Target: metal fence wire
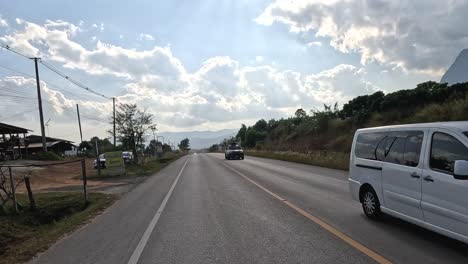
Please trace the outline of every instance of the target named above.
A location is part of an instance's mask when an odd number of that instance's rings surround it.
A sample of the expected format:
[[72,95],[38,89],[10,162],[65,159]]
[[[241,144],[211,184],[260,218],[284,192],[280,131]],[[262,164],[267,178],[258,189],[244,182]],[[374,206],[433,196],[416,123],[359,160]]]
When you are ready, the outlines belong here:
[[85,159],[56,162],[25,162],[27,161],[3,162],[0,166],[0,205],[3,209],[7,203],[11,201],[15,212],[18,212],[18,202],[16,198],[17,193],[27,193],[29,201],[29,207],[34,210],[36,207],[34,196],[34,192],[61,191],[79,191],[83,193],[83,201],[86,206],[88,201],[87,196],[87,184],[86,161]]

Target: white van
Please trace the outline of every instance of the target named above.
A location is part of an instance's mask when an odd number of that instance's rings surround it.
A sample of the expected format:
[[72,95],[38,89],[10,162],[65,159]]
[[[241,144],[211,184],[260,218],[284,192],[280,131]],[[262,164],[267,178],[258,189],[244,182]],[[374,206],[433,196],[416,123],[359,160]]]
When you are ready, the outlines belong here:
[[355,134],[351,152],[349,185],[353,198],[361,202],[365,215],[376,220],[382,212],[402,219],[464,242],[468,244],[468,121],[402,125],[360,129]]

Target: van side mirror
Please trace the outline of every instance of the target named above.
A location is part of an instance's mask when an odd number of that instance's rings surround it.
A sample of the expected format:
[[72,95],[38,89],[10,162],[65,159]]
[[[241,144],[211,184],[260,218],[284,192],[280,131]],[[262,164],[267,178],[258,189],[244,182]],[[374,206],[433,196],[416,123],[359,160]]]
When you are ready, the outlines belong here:
[[454,178],[460,180],[468,180],[468,161],[464,160],[456,160],[454,166]]

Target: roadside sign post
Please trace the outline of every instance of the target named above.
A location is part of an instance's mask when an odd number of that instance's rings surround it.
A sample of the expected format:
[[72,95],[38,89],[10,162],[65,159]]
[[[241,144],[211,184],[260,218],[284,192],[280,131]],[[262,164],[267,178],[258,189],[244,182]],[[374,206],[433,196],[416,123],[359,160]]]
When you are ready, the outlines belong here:
[[105,153],[106,159],[106,165],[107,175],[126,175],[125,164],[121,151],[115,151],[113,152],[107,152]]

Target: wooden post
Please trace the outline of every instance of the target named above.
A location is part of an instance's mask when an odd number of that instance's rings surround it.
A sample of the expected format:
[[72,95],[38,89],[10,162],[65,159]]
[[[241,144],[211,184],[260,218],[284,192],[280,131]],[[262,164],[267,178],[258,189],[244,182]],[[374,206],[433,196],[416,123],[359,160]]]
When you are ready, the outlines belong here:
[[82,170],[82,174],[83,186],[83,190],[85,205],[85,207],[88,202],[87,197],[87,183],[86,166],[85,159],[83,159],[81,160]]
[[8,167],[9,172],[10,182],[12,194],[13,205],[14,207],[15,213],[18,213],[18,208],[16,198],[15,187],[14,178],[13,176],[11,167]]
[[99,148],[98,143],[98,139],[97,137],[95,142],[96,154],[96,160],[98,175],[100,178],[101,174],[101,163],[99,155]]
[[30,183],[30,179],[28,175],[25,175],[24,177],[26,189],[27,189],[28,196],[30,204],[30,209],[32,210],[36,210],[36,206],[35,202],[31,188]]

